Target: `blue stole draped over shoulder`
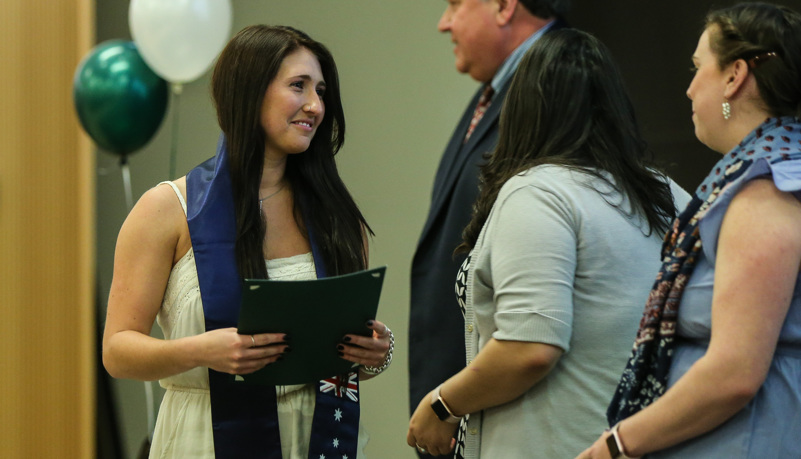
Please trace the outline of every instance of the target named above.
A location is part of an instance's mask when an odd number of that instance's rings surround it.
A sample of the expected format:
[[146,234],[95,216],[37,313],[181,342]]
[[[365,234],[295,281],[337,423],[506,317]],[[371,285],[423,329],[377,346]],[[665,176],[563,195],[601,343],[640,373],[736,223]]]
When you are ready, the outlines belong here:
[[[196,264],[205,320],[206,331],[237,326],[240,306],[242,281],[237,269],[235,256],[236,224],[233,198],[225,137],[220,136],[216,155],[190,171],[186,178],[187,196],[187,219]],[[251,458],[282,459],[275,387],[253,385],[235,382],[232,375],[208,369],[215,454],[217,458]],[[308,458],[357,458],[359,416],[358,371],[353,371],[348,375],[336,376],[318,383]],[[318,279],[325,276],[324,263],[310,231],[310,240]]]

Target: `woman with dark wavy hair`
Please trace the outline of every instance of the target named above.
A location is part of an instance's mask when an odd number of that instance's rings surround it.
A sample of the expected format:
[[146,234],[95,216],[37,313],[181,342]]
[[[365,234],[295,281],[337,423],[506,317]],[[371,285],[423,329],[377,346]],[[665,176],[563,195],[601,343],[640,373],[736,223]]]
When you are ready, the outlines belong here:
[[498,146],[482,170],[480,193],[460,250],[471,251],[456,280],[456,292],[464,311],[468,367],[438,387],[418,406],[410,422],[407,443],[435,454],[445,454],[455,446],[450,441],[461,420],[461,427],[456,446],[457,456],[469,458],[559,458],[575,456],[596,429],[605,426],[604,411],[630,346],[640,308],[648,293],[648,271],[658,266],[661,239],[675,213],[674,198],[683,205],[688,194],[650,165],[627,92],[606,47],[590,34],[566,28],[544,35],[523,58],[502,108]]
[[801,14],[787,8],[763,3],[746,3],[711,12],[692,58],[695,75],[686,93],[692,102],[696,138],[723,156],[697,189],[692,200],[675,221],[664,248],[664,261],[645,307],[633,351],[608,411],[609,425],[614,426],[581,455],[581,459],[618,457],[756,459],[801,457],[801,270]]
[[[147,191],[128,216],[119,234],[103,346],[103,361],[111,376],[144,380],[158,379],[166,390],[151,446],[151,457],[209,458],[213,457],[316,458],[333,454],[361,459],[367,438],[359,424],[358,379],[367,379],[385,370],[391,359],[392,332],[380,321],[367,322],[373,336],[346,335],[337,346],[340,357],[360,366],[338,381],[289,386],[266,387],[237,383],[233,375],[249,374],[280,359],[291,347],[290,337],[283,333],[240,335],[236,330],[242,278],[301,280],[350,273],[366,268],[368,226],[338,174],[334,157],[344,142],[345,125],[336,66],[327,48],[304,33],[289,27],[249,26],[238,33],[221,52],[213,73],[212,93],[222,133],[216,155],[179,179]],[[149,336],[156,318],[165,334],[164,340]]]

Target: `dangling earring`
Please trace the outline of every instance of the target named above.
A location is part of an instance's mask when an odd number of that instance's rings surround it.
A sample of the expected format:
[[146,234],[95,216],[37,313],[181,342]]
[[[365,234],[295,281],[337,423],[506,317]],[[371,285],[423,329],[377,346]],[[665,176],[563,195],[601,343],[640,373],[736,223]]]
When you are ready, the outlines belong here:
[[726,99],[722,104],[722,110],[723,118],[728,121],[731,117],[731,108],[730,103]]

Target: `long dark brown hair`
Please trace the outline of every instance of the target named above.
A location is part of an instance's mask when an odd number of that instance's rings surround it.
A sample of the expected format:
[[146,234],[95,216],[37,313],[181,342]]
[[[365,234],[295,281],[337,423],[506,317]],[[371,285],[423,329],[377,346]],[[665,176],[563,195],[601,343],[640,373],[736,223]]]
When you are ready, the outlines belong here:
[[[605,46],[591,34],[571,29],[563,29],[546,34],[536,42],[523,58],[511,84],[501,112],[498,145],[481,170],[479,195],[475,204],[472,219],[463,232],[463,241],[456,252],[465,252],[472,249],[503,184],[513,176],[538,165],[553,164],[564,166],[597,177],[615,190],[628,197],[634,211],[646,218],[650,231],[665,232],[676,213],[668,180],[656,171],[648,161],[647,146],[640,133],[629,97],[622,83],[622,79]],[[606,196],[607,191],[596,190]]]
[[336,65],[327,48],[304,33],[291,27],[256,25],[247,27],[234,36],[221,53],[214,69],[211,86],[219,124],[227,140],[237,231],[235,253],[240,275],[245,278],[267,278],[263,252],[266,224],[259,209],[258,196],[264,162],[265,133],[259,119],[266,90],[276,76],[285,57],[301,48],[308,49],[319,61],[326,87],[323,97],[325,114],[307,151],[301,154],[288,156],[285,175],[294,193],[294,212],[297,223],[308,240],[311,236],[319,248],[328,274],[337,275],[364,269],[367,263],[364,242],[365,232],[372,232],[338,174],[334,157],[344,143],[345,124]]

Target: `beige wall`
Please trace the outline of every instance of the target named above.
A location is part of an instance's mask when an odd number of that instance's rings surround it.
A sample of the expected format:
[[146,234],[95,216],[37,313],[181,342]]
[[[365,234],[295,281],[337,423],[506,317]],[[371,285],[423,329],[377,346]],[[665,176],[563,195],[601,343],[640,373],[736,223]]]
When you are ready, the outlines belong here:
[[[376,234],[371,249],[371,266],[389,265],[378,318],[391,326],[397,338],[395,360],[389,372],[363,385],[363,418],[371,434],[368,456],[375,459],[415,458],[405,441],[408,414],[407,375],[408,277],[412,255],[427,211],[431,185],[438,160],[454,127],[477,84],[454,71],[452,49],[448,36],[438,33],[435,27],[446,2],[430,0],[392,0],[376,2],[349,0],[325,1],[313,0],[270,1],[234,0],[234,32],[253,23],[286,24],[303,30],[330,48],[339,67],[347,124],[346,145],[337,157],[341,173]],[[214,152],[218,130],[208,94],[208,74],[186,86],[180,100],[177,169],[180,176]],[[106,295],[110,281],[114,242],[126,211],[117,159],[102,151],[98,155],[98,262],[102,293]],[[147,188],[168,177],[172,118],[172,110],[152,143],[130,158],[134,197],[140,196]],[[127,450],[132,456],[146,435],[143,383],[116,380]],[[103,0],[98,2],[98,39],[130,38],[127,26],[127,0]]]
[[74,69],[93,41],[93,2],[89,0],[38,2],[5,0],[0,18],[0,102],[0,223],[0,306],[2,310],[0,329],[0,443],[3,457],[26,458],[92,458],[94,447],[94,205],[93,154],[87,138],[82,135],[73,108],[71,91]]

